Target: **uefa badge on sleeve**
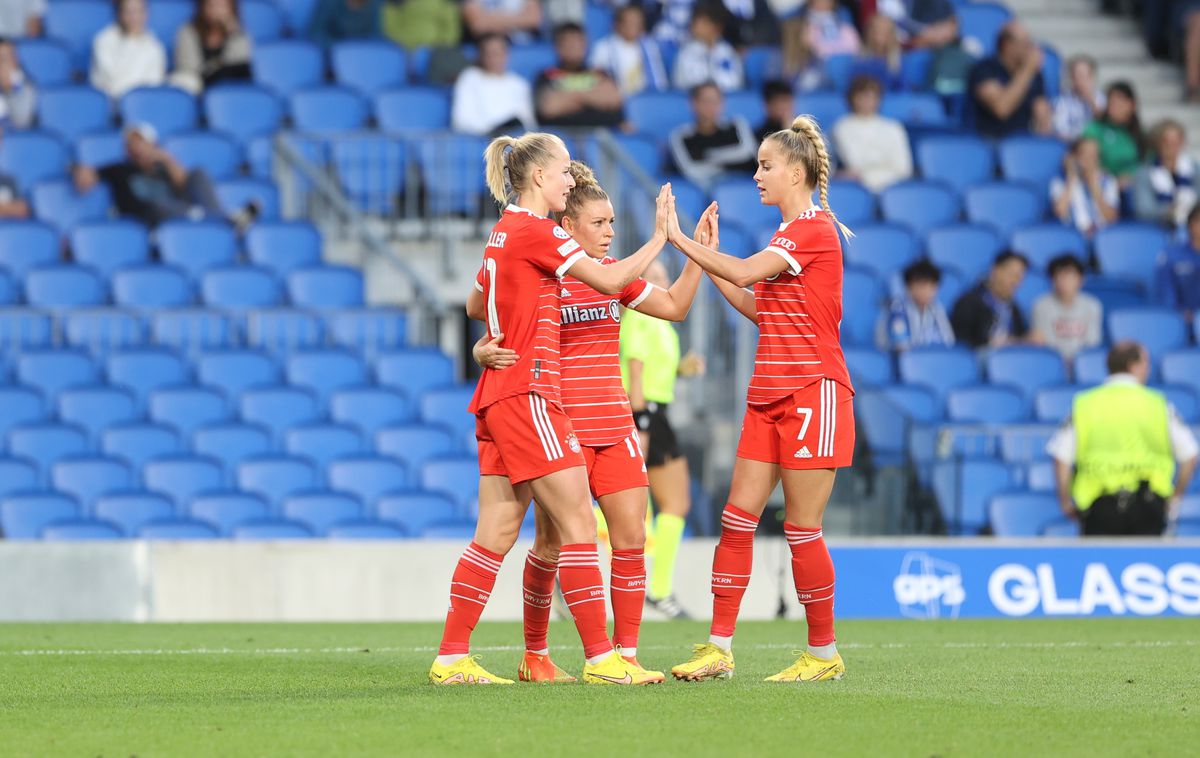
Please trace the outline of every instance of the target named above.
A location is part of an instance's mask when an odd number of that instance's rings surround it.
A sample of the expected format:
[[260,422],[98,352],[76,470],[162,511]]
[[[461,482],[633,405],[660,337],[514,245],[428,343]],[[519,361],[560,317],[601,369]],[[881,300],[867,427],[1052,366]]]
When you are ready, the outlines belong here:
[[572,452],[577,454],[581,452],[580,444],[575,434],[572,432],[567,435],[566,441],[569,448]]

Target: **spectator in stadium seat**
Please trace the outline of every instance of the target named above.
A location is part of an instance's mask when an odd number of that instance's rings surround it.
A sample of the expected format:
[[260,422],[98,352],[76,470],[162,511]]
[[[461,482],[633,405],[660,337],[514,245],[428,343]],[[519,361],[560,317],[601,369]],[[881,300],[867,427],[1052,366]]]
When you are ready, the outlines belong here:
[[905,292],[892,300],[888,312],[882,316],[877,332],[877,342],[881,348],[900,351],[923,346],[949,346],[954,344],[955,338],[951,324],[944,307],[937,297],[941,276],[941,270],[925,258],[908,265],[903,272]]
[[171,78],[172,84],[195,94],[216,83],[229,81],[248,80],[251,76],[251,40],[241,27],[237,0],[196,0],[196,10],[192,20],[177,30],[174,54],[175,68]]
[[1197,202],[1197,162],[1186,150],[1186,133],[1182,124],[1174,119],[1166,119],[1155,125],[1150,134],[1151,161],[1139,169],[1135,175],[1133,196],[1135,213],[1140,220],[1161,224],[1174,230],[1185,231],[1186,219]]
[[519,129],[529,129],[537,126],[530,83],[520,76],[508,70],[509,50],[508,43],[502,35],[492,34],[484,37],[478,44],[479,62],[463,71],[453,86],[451,124],[454,131],[468,134],[485,135]]
[[628,97],[643,91],[663,91],[671,88],[662,52],[657,41],[646,34],[646,24],[645,11],[640,5],[630,4],[619,9],[615,12],[613,33],[599,41],[593,46],[589,60],[590,66],[609,75],[617,84],[623,96]]
[[729,119],[724,116],[724,98],[720,89],[711,81],[697,86],[690,91],[690,101],[696,123],[677,127],[671,132],[669,141],[672,160],[679,172],[692,182],[706,190],[728,173],[752,174],[757,168],[757,143],[750,125],[740,117]]
[[0,37],[0,128],[26,129],[31,127],[35,118],[37,95],[36,89],[21,67],[15,45],[9,39]]
[[47,0],[4,0],[0,5],[0,37],[10,38],[23,37],[40,37],[43,33],[43,18],[47,9]]
[[877,11],[893,20],[899,33],[902,43],[909,47],[918,48],[940,49],[954,44],[960,35],[958,21],[952,0],[878,0]]
[[371,39],[380,37],[382,33],[381,0],[320,0],[314,11],[309,24],[309,37],[311,41],[323,47],[328,48],[341,41],[357,39]]
[[1015,294],[1023,281],[1029,265],[1024,256],[1012,251],[1002,251],[995,259],[987,277],[975,287],[962,295],[951,310],[951,325],[958,341],[972,348],[996,348],[1023,342],[1039,343],[1040,339],[1036,333],[1031,332],[1025,317],[1014,299]]
[[565,23],[555,29],[553,35],[558,61],[556,66],[543,70],[536,79],[534,93],[538,120],[541,124],[568,127],[616,127],[624,120],[622,96],[615,82],[606,73],[586,67],[587,40],[583,28],[576,23]]
[[99,32],[93,41],[90,79],[92,86],[114,98],[138,87],[162,85],[166,75],[166,54],[164,46],[147,27],[148,12],[145,0],[117,0],[117,20]]
[[842,165],[842,173],[845,177],[857,180],[873,191],[878,192],[894,183],[911,177],[913,173],[912,158],[907,134],[901,122],[879,115],[882,91],[879,81],[870,76],[859,76],[853,80],[847,94],[847,100],[852,112],[837,121],[833,129],[833,141]]
[[7,174],[0,173],[0,219],[22,219],[29,218],[31,214],[29,205],[22,197],[19,186],[14,178]]
[[976,129],[985,136],[999,138],[1030,131],[1048,135],[1052,127],[1052,111],[1045,95],[1045,85],[1041,70],[1045,55],[1020,22],[1010,20],[997,35],[996,55],[979,61],[971,69],[968,78],[968,87],[974,112]]
[[693,12],[690,28],[690,38],[682,46],[676,59],[673,76],[674,86],[679,89],[689,89],[706,82],[712,82],[723,91],[741,90],[744,85],[744,75],[741,59],[735,50],[723,37],[725,32],[724,17],[721,9],[699,3]]
[[471,38],[481,44],[484,37],[498,34],[507,37],[513,44],[524,44],[535,40],[540,34],[543,22],[543,13],[541,4],[536,0],[466,0],[462,7],[462,16],[464,24]]
[[868,22],[864,30],[863,46],[858,55],[851,71],[851,79],[861,75],[875,76],[889,90],[902,90],[901,62],[902,50],[895,23],[891,18],[881,13],[876,13]]
[[[639,3],[632,0],[607,0],[614,5],[641,4],[648,11],[653,36],[664,46],[678,47],[687,41],[693,12],[699,0],[660,0],[656,3],[643,0]],[[721,5],[715,0],[703,0],[707,5]]]
[[98,168],[77,164],[72,171],[76,188],[81,192],[88,192],[99,182],[106,184],[111,192],[117,209],[121,215],[135,218],[150,227],[172,219],[226,219],[241,231],[258,216],[258,203],[252,202],[228,219],[218,204],[211,179],[202,169],[188,170],[164,149],[157,145],[157,134],[151,125],[137,124],[124,128],[124,140],[127,159]]
[[1144,139],[1137,109],[1136,93],[1128,82],[1120,81],[1109,85],[1106,90],[1106,100],[1103,114],[1084,128],[1082,136],[1091,137],[1099,143],[1101,163],[1105,170],[1116,177],[1123,189],[1132,183],[1134,173],[1139,166],[1144,149]]
[[1102,169],[1099,160],[1099,147],[1094,139],[1087,137],[1076,138],[1063,159],[1063,176],[1054,178],[1050,183],[1049,192],[1055,215],[1065,224],[1072,225],[1089,238],[1098,230],[1119,219],[1120,190],[1116,180]]
[[459,46],[462,34],[462,22],[460,5],[453,0],[389,0],[382,7],[382,24],[384,35],[398,44],[408,49],[423,48],[445,49]]
[[1156,292],[1158,301],[1164,306],[1180,310],[1188,322],[1200,311],[1200,203],[1190,211],[1186,221],[1187,229],[1187,240],[1159,254],[1156,270]]
[[779,19],[775,8],[776,0],[724,0],[723,5],[729,16],[727,27],[727,39],[739,49],[754,46],[778,46],[780,38]]
[[1053,259],[1048,263],[1047,272],[1053,289],[1037,299],[1033,307],[1032,325],[1034,330],[1043,336],[1046,345],[1058,351],[1068,362],[1081,350],[1099,345],[1102,340],[1102,327],[1103,307],[1098,299],[1082,291],[1084,276],[1084,266],[1074,255],[1064,254]]
[[1195,471],[1200,445],[1161,393],[1144,387],[1150,373],[1150,357],[1144,346],[1131,340],[1114,344],[1107,357],[1108,378],[1101,386],[1076,395],[1068,422],[1047,443],[1046,450],[1055,461],[1056,488],[1063,515],[1080,522],[1083,536],[1105,536],[1162,535],[1174,515]]
[[760,143],[770,134],[789,128],[795,117],[795,99],[792,89],[785,82],[778,80],[769,80],[763,84],[762,93],[765,115],[765,119],[755,134],[756,139]]
[[1074,56],[1068,61],[1066,89],[1054,100],[1054,134],[1065,140],[1073,140],[1081,134],[1086,125],[1102,113],[1105,101],[1104,94],[1096,84],[1097,66],[1095,59],[1087,55]]
[[780,79],[791,84],[796,93],[805,93],[824,88],[827,84],[825,72],[821,61],[812,48],[809,39],[807,18],[801,15],[788,18],[781,22],[781,48],[773,57],[768,67],[768,72],[771,77]]
[[861,41],[857,30],[852,23],[839,15],[836,0],[810,0],[807,5],[806,12],[810,45],[819,58],[823,60],[835,55],[855,55],[860,51]]

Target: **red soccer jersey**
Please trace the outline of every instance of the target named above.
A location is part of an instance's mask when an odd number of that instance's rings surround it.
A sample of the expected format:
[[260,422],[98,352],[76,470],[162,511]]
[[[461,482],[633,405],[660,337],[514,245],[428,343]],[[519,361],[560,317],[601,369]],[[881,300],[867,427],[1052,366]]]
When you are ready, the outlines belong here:
[[[601,294],[584,283],[569,276],[563,278],[562,289],[560,345],[562,366],[562,403],[580,443],[592,447],[604,447],[619,443],[633,432],[632,413],[622,382],[619,354],[621,306],[636,308],[652,291],[652,285],[642,279],[635,280],[616,297]],[[609,257],[600,261],[605,265],[617,262]]]
[[499,371],[484,369],[468,411],[475,413],[497,401],[511,396],[532,392],[557,405],[561,405],[560,390],[559,334],[560,277],[587,253],[554,221],[510,204],[493,228],[485,250],[480,282],[485,300],[487,326],[491,335],[504,334],[503,346],[516,351],[520,357],[515,365]]
[[853,391],[840,343],[840,324],[842,317],[843,262],[840,243],[834,223],[820,208],[813,208],[780,228],[766,249],[783,257],[789,268],[773,278],[756,283],[754,289],[760,335],[754,373],[747,392],[747,402],[754,405],[768,405],[784,398],[822,377],[835,381]]

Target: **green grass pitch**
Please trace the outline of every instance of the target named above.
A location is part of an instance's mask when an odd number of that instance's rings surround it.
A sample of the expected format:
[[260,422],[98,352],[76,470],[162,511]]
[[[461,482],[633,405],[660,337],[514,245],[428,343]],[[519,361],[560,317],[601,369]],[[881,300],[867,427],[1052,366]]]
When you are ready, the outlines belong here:
[[[812,685],[771,685],[760,680],[789,663],[804,625],[784,622],[743,623],[736,638],[737,676],[731,681],[626,688],[577,685],[435,688],[424,682],[440,628],[434,624],[0,625],[0,753],[7,756],[542,755],[655,755],[714,756],[1195,755],[1200,727],[1200,645],[1194,618],[925,622],[844,622],[839,625],[840,644],[849,669],[844,681]],[[683,659],[705,632],[704,623],[650,623],[644,628],[640,657],[645,665],[665,669]],[[482,624],[475,637],[486,666],[513,677],[519,657],[519,624]],[[557,660],[578,674],[580,653],[572,628],[557,621],[551,633]]]

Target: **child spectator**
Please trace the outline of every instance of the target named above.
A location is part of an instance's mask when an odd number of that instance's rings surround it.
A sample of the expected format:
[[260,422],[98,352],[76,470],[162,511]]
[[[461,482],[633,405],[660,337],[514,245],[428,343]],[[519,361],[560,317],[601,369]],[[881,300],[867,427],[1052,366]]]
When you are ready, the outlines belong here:
[[147,28],[147,9],[145,0],[119,0],[117,7],[117,20],[100,31],[93,40],[90,79],[92,86],[116,99],[136,87],[162,85],[166,72],[166,54],[163,45]]
[[914,347],[929,346],[949,346],[955,343],[954,333],[944,307],[937,297],[941,276],[940,268],[923,258],[911,264],[903,270],[905,293],[892,300],[887,314],[883,317],[877,340],[882,348],[901,351]]
[[1073,142],[1069,151],[1063,158],[1063,177],[1057,177],[1050,182],[1050,195],[1055,215],[1065,224],[1072,225],[1089,238],[1099,229],[1117,220],[1119,216],[1120,192],[1117,182],[1112,176],[1104,172],[1100,165],[1098,145],[1094,139],[1087,137],[1080,137]]
[[171,78],[172,84],[195,94],[219,82],[246,80],[251,77],[251,40],[241,27],[237,0],[196,0],[196,11],[191,21],[180,27],[176,35],[175,52],[175,70]]
[[1073,140],[1081,134],[1086,125],[1099,116],[1104,109],[1105,96],[1096,84],[1097,63],[1093,57],[1085,55],[1071,57],[1067,65],[1067,89],[1055,99],[1053,108],[1054,114],[1054,131],[1057,136],[1065,140]]
[[613,33],[597,42],[593,47],[589,61],[590,67],[604,72],[616,82],[625,98],[644,91],[662,91],[671,88],[662,52],[657,41],[646,34],[645,10],[639,5],[630,4],[621,8],[615,12]]
[[1185,234],[1186,219],[1197,202],[1197,167],[1195,159],[1185,151],[1186,133],[1182,124],[1174,119],[1165,119],[1151,129],[1150,144],[1153,151],[1150,162],[1139,169],[1134,180],[1134,210],[1140,220],[1161,224]]
[[1156,295],[1162,306],[1178,309],[1189,323],[1200,310],[1200,204],[1192,209],[1187,218],[1187,237],[1185,241],[1160,254],[1156,272]]
[[724,101],[722,91],[714,84],[710,82],[695,86],[690,94],[691,107],[695,116],[695,123],[678,127],[671,132],[669,140],[671,156],[680,173],[698,186],[707,190],[725,174],[732,172],[753,173],[757,167],[757,144],[751,126],[742,118],[724,118]]
[[833,140],[846,177],[855,179],[876,193],[896,182],[911,177],[913,172],[911,153],[906,131],[899,122],[879,114],[882,90],[879,82],[870,76],[860,76],[853,80],[846,98],[852,112],[838,120],[833,129]]
[[1058,351],[1068,363],[1081,350],[1099,345],[1102,340],[1102,305],[1097,298],[1081,291],[1084,280],[1084,269],[1082,263],[1072,255],[1067,254],[1055,258],[1048,263],[1047,274],[1051,281],[1052,290],[1038,298],[1033,307],[1033,330],[1043,336],[1046,345]]
[[706,82],[712,82],[723,91],[739,90],[745,85],[741,60],[734,48],[724,39],[724,20],[719,9],[704,5],[698,5],[693,12],[690,28],[691,38],[682,45],[675,63],[673,79],[676,89],[689,89]]
[[534,86],[538,120],[541,124],[567,127],[618,126],[623,120],[622,96],[614,81],[603,73],[585,66],[587,40],[582,27],[569,21],[554,30],[554,44],[559,59],[557,66],[545,70],[540,73]]
[[957,340],[972,348],[997,348],[1026,341],[1039,342],[1038,336],[1031,332],[1025,317],[1014,298],[1028,270],[1028,260],[1018,253],[1006,250],[997,255],[987,277],[975,287],[962,295],[951,310],[951,323]]
[[467,134],[484,135],[520,129],[528,129],[536,126],[531,88],[524,78],[508,70],[509,49],[506,39],[498,34],[484,36],[479,42],[479,62],[463,71],[455,82],[452,98],[451,124],[454,131]]
[[0,128],[26,129],[31,127],[35,117],[37,97],[36,89],[21,67],[15,46],[10,39],[0,38]]
[[1144,146],[1143,134],[1138,115],[1136,95],[1130,83],[1120,81],[1109,85],[1106,91],[1106,100],[1103,114],[1084,128],[1082,136],[1093,138],[1099,143],[1101,166],[1116,178],[1123,189],[1132,182],[1134,173],[1139,166]]

